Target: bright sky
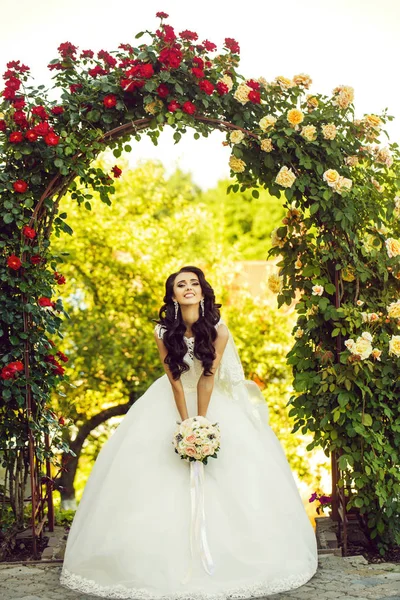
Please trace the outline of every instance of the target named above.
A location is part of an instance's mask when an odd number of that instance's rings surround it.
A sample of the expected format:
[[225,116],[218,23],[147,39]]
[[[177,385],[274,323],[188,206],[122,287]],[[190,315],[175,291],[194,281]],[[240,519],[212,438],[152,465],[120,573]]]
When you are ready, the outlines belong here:
[[[139,3],[132,0],[118,0],[115,4],[109,0],[41,0],[37,3],[30,0],[2,0],[2,29],[0,41],[0,69],[3,74],[9,60],[20,60],[30,67],[34,79],[29,84],[51,86],[53,73],[46,68],[49,61],[58,56],[57,49],[60,43],[68,41],[84,49],[113,51],[122,43],[137,45],[134,35],[144,29],[155,30],[160,22],[154,17],[157,11],[165,11],[171,16],[167,21],[178,32],[184,29],[196,30],[201,41],[206,38],[222,48],[224,37],[234,37],[242,47],[239,72],[249,78],[263,76],[269,81],[279,74],[289,77],[301,72],[309,74],[313,80],[311,91],[330,94],[333,88],[342,84],[354,86],[357,118],[367,112],[379,114],[386,106],[395,119],[387,128],[392,141],[400,141],[400,117],[398,63],[400,56],[399,28],[400,16],[400,0],[291,0],[252,2],[220,0],[193,2],[170,0],[148,0]],[[146,136],[127,157],[132,167],[141,159],[156,158],[162,161],[170,173],[178,164],[184,171],[191,171],[196,182],[203,188],[213,186],[219,178],[229,177],[229,149],[221,145],[225,135],[217,131],[209,138],[195,141],[189,132],[176,146],[173,142],[171,130],[166,129],[156,148]]]

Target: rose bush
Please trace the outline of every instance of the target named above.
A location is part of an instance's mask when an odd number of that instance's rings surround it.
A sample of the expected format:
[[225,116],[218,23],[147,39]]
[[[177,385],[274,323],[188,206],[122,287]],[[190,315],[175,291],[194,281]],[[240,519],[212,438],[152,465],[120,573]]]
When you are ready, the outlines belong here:
[[[196,137],[207,136],[215,126],[227,132],[225,145],[231,148],[229,164],[237,180],[228,190],[250,189],[257,199],[260,187],[283,199],[288,214],[274,234],[271,256],[280,256],[279,271],[268,284],[278,295],[279,304],[292,302],[297,297],[298,320],[293,348],[287,357],[294,370],[295,394],[290,402],[295,429],[315,434],[312,446],[321,445],[327,453],[339,453],[340,485],[351,489],[350,506],[355,505],[371,538],[378,540],[383,551],[400,536],[394,525],[399,513],[400,423],[398,377],[400,347],[397,318],[388,314],[386,307],[398,302],[400,281],[400,242],[398,180],[399,151],[395,143],[381,149],[379,135],[390,116],[369,114],[354,119],[353,90],[348,86],[336,86],[331,96],[307,93],[312,82],[308,75],[278,76],[272,81],[245,78],[237,72],[241,47],[233,38],[226,38],[222,53],[210,40],[199,41],[197,33],[187,30],[178,33],[164,21],[168,15],[159,12],[160,26],[155,32],[140,32],[136,37],[148,36],[146,43],[120,45],[115,52],[81,50],[68,41],[59,45],[59,56],[49,63],[59,101],[49,101],[44,86],[28,86],[29,68],[18,61],[8,62],[0,104],[0,146],[3,168],[0,178],[2,265],[1,374],[2,400],[0,434],[11,446],[26,447],[26,417],[39,455],[44,456],[43,432],[53,432],[50,458],[65,449],[60,423],[45,410],[50,390],[68,382],[58,345],[50,337],[61,339],[62,316],[67,317],[56,286],[62,284],[62,257],[51,254],[50,233],[72,232],[59,205],[67,189],[80,205],[91,211],[92,190],[98,191],[103,202],[110,205],[114,179],[124,175],[117,164],[107,173],[90,165],[103,149],[111,146],[116,159],[131,150],[130,139],[140,140],[143,131],[156,143],[165,126],[173,127],[176,144],[190,128]],[[366,326],[360,311],[360,300],[367,312],[380,316]],[[370,349],[363,333],[370,333],[376,347]],[[25,414],[26,398],[32,399],[32,410]]]

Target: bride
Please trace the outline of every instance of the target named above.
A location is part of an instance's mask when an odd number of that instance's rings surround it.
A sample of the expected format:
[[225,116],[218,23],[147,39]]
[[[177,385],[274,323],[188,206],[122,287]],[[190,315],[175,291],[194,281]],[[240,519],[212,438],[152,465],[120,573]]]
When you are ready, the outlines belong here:
[[[282,447],[268,423],[268,407],[255,382],[246,380],[232,335],[221,317],[212,288],[199,267],[187,266],[167,277],[165,294],[154,336],[165,371],[132,406],[114,433],[100,451],[85,488],[69,533],[60,581],[63,586],[104,598],[186,600],[218,600],[255,598],[296,588],[306,583],[316,572],[318,562],[315,536]],[[221,445],[217,457],[204,464],[199,460],[187,462],[174,452],[172,439],[179,422],[198,415],[220,425]]]

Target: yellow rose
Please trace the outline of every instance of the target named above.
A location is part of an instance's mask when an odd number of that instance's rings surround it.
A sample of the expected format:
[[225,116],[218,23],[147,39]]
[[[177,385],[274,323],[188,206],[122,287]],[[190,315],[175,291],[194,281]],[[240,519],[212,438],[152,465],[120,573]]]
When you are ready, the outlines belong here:
[[343,109],[346,109],[349,105],[354,99],[354,89],[349,86],[338,86],[333,90],[333,94],[335,94],[335,99],[334,97],[333,103]]
[[224,83],[228,88],[228,89],[230,92],[233,86],[233,81],[230,76],[226,75],[223,76],[223,77],[218,80],[218,82]]
[[282,186],[287,188],[291,187],[296,179],[296,177],[292,170],[287,167],[288,166],[283,166],[278,173],[275,179],[275,182]]
[[146,112],[152,115],[154,115],[158,113],[161,109],[163,105],[162,101],[156,98],[155,100],[149,103],[144,105],[144,108]]
[[385,242],[386,247],[389,258],[395,257],[400,255],[400,242],[397,240],[393,238],[388,238]]
[[322,128],[323,137],[326,139],[332,140],[336,137],[337,131],[336,126],[332,123],[325,125]]
[[396,319],[400,318],[400,300],[397,301],[392,303],[387,307],[388,315],[391,318],[396,318]]
[[295,269],[300,269],[302,267],[302,263],[300,259],[298,257],[297,260],[295,262]]
[[334,187],[339,178],[339,174],[336,170],[330,169],[326,171],[325,171],[323,175],[324,180],[330,187]]
[[317,108],[319,103],[317,98],[311,95],[309,95],[306,97],[307,105],[309,108],[310,109],[315,109]]
[[297,125],[301,123],[304,119],[304,115],[301,110],[295,109],[290,109],[287,114],[287,118],[288,122],[292,125]]
[[283,286],[283,278],[276,274],[271,274],[268,278],[267,282],[268,286],[269,289],[274,293],[278,293],[282,290]]
[[301,136],[308,141],[313,141],[316,139],[317,135],[317,130],[315,126],[313,125],[306,125],[308,126],[303,126],[301,132]]
[[304,334],[304,330],[300,328],[298,329],[297,329],[294,335],[294,336],[296,339],[300,339],[302,338]]
[[392,354],[398,357],[400,356],[400,336],[398,335],[393,335],[390,340],[389,343],[389,354]]
[[381,119],[378,116],[374,115],[365,115],[363,119],[362,118],[362,123],[366,126],[364,127],[370,128],[379,129],[382,123]]
[[245,104],[249,101],[248,95],[252,88],[250,88],[247,84],[241,83],[236,90],[234,94],[234,98],[239,102],[244,105]]
[[274,148],[273,143],[272,145],[272,140],[268,138],[266,138],[261,141],[261,145],[260,146],[262,151],[267,152],[271,152]]
[[380,361],[381,359],[380,357],[382,353],[382,351],[376,348],[374,348],[371,354],[374,359]]
[[350,282],[354,281],[356,277],[355,278],[354,272],[354,268],[350,267],[346,267],[346,268],[342,270],[342,279],[345,281]]
[[232,171],[236,173],[240,173],[244,171],[246,166],[246,163],[242,160],[238,158],[233,155],[232,154],[229,160],[229,164]]
[[309,75],[301,73],[303,74],[294,75],[293,80],[294,84],[298,86],[301,86],[307,89],[309,88],[312,82],[312,80]]
[[235,130],[230,133],[230,141],[235,144],[238,144],[242,142],[244,138],[245,137],[243,132],[239,130]]
[[269,115],[265,115],[259,122],[259,125],[261,129],[265,132],[267,131],[275,125],[277,119],[271,115],[267,114]]
[[276,84],[278,84],[281,88],[282,90],[286,90],[292,87],[293,87],[293,81],[289,79],[282,76],[277,76],[275,79]]

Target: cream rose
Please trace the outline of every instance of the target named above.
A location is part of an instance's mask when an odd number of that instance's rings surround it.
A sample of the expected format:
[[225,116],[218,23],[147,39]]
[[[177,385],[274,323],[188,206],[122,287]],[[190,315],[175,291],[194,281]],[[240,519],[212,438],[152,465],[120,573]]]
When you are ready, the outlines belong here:
[[337,86],[333,91],[334,96],[333,103],[343,109],[346,109],[349,105],[354,99],[354,89],[349,86]]
[[337,171],[333,169],[328,169],[330,170],[325,171],[323,175],[323,176],[324,181],[331,187],[335,187],[334,186],[340,177],[338,172]]
[[322,296],[324,292],[324,287],[321,285],[314,285],[312,288],[312,295],[315,295]]
[[400,337],[399,335],[395,335],[393,336],[392,336],[389,342],[389,354],[394,355],[398,357],[400,356]]
[[381,119],[378,116],[374,115],[365,115],[362,121],[365,127],[370,128],[379,129],[382,123]]
[[272,128],[275,124],[277,119],[274,116],[267,114],[259,121],[259,125],[261,129],[265,132]]
[[371,343],[371,341],[363,337],[359,337],[356,341],[354,347],[350,350],[354,354],[360,356],[361,360],[367,359],[371,354],[373,349]]
[[310,142],[315,140],[317,136],[317,130],[315,126],[313,125],[306,125],[308,126],[303,126],[301,132],[301,136],[305,139]]
[[380,357],[382,353],[382,351],[377,348],[374,348],[371,354],[374,359],[380,361],[381,359]]
[[282,88],[280,89],[286,90],[292,87],[293,87],[293,81],[289,79],[282,76],[277,76],[275,79],[276,84],[277,84]]
[[310,76],[306,74],[302,73],[297,75],[293,76],[293,81],[295,85],[304,87],[304,88],[308,89],[312,83],[312,80]]
[[271,233],[271,243],[272,247],[283,247],[284,245],[284,240],[278,236],[277,231],[278,228],[275,228]]
[[386,165],[387,167],[391,167],[393,163],[393,158],[388,148],[381,148],[377,147],[379,148],[374,149],[375,157],[376,162]]
[[261,150],[268,153],[272,151],[274,148],[273,143],[272,145],[272,140],[268,138],[266,138],[262,140],[260,146]]
[[229,165],[233,172],[238,173],[240,173],[244,171],[246,166],[246,163],[242,160],[232,155],[229,160]]
[[323,137],[326,139],[332,140],[336,137],[337,131],[336,126],[332,123],[330,123],[323,126],[322,125],[322,129]]
[[236,90],[234,94],[234,98],[243,105],[247,103],[249,100],[248,96],[252,89],[247,84],[241,83]]
[[353,155],[352,156],[348,156],[345,160],[345,164],[351,167],[354,166],[356,166],[359,162],[359,160],[357,156]]
[[287,119],[290,124],[295,126],[299,124],[304,120],[304,116],[303,112],[299,110],[294,108],[294,109],[289,110],[287,114]]
[[218,82],[225,84],[228,88],[228,89],[230,92],[233,86],[233,81],[230,76],[226,75],[225,75],[219,79]]
[[400,242],[397,240],[393,238],[388,238],[385,242],[386,247],[389,259],[390,258],[395,257],[400,255]]
[[388,316],[391,318],[399,319],[400,317],[400,300],[393,302],[387,307]]
[[287,188],[291,187],[296,179],[296,177],[292,170],[287,167],[288,166],[283,166],[278,173],[275,179],[275,182],[282,186]]
[[245,136],[243,132],[239,130],[235,130],[230,133],[230,141],[235,144],[238,144],[242,142]]
[[283,286],[283,278],[280,276],[276,274],[272,274],[268,277],[267,284],[269,289],[274,293],[278,293],[282,290]]
[[349,179],[342,176],[339,176],[338,180],[335,183],[333,187],[334,187],[335,191],[341,195],[342,195],[343,192],[346,192],[350,190],[352,186],[352,181]]
[[302,338],[304,334],[304,330],[300,328],[298,329],[297,329],[294,335],[294,336],[296,339],[300,339]]

